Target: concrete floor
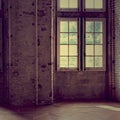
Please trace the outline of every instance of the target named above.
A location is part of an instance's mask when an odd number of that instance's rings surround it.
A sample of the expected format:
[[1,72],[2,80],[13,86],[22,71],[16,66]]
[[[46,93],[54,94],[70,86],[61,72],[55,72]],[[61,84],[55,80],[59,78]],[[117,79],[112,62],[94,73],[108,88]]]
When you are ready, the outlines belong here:
[[45,106],[33,107],[15,108],[11,108],[7,109],[2,107],[0,107],[0,120],[120,120],[120,104],[116,103],[77,103],[79,102],[75,103],[71,102],[73,103],[56,103],[52,105]]

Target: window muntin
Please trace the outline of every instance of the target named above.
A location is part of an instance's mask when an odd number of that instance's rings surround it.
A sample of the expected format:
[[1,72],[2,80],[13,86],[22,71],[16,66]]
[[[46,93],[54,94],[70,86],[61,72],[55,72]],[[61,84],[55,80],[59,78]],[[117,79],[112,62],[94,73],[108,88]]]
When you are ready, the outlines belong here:
[[[101,1],[95,0],[87,0],[81,1],[83,0],[77,0],[75,4],[77,3],[77,7],[69,7],[69,3],[75,0],[66,0],[65,6],[63,8],[62,4],[64,0],[58,0],[58,11],[56,15],[57,15],[57,20],[59,21],[57,24],[57,41],[58,48],[57,61],[57,68],[62,70],[66,69],[71,70],[75,69],[78,70],[105,70],[105,43],[106,45],[105,39],[106,41],[105,32],[106,32],[105,27],[106,27],[105,22],[106,17],[104,13],[105,13],[105,0],[99,0]],[[72,19],[76,20],[76,25],[70,22],[69,24],[69,21],[74,20]],[[72,31],[70,31],[70,26],[73,26]],[[94,14],[95,12],[98,16],[98,17]],[[69,45],[74,44],[71,46]],[[89,2],[92,1],[91,3]]]
[[58,39],[58,44],[59,48],[58,59],[60,60],[58,65],[59,65],[60,68],[72,68],[76,69],[78,65],[77,62],[78,64],[78,59],[77,61],[78,57],[78,24],[77,26],[78,22],[77,19],[73,19],[67,18],[69,19],[65,18],[67,19],[63,18],[65,19],[59,19],[58,22],[58,36],[59,34]]

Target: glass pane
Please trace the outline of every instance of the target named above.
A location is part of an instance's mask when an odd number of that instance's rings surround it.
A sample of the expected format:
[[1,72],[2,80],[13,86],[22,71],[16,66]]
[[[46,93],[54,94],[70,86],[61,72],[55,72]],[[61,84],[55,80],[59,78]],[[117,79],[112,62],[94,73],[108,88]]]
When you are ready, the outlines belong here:
[[100,9],[104,8],[103,7],[103,0],[95,0],[95,8]]
[[86,55],[94,55],[94,46],[92,45],[86,45]]
[[94,44],[94,34],[90,33],[87,33],[86,36],[86,44]]
[[69,44],[77,44],[77,34],[75,33],[70,33],[69,36]]
[[94,0],[85,0],[85,8],[94,8]]
[[94,32],[94,22],[92,21],[86,21],[86,32]]
[[61,33],[60,36],[60,44],[68,44],[68,34],[66,33]]
[[77,32],[77,22],[76,21],[72,21],[72,23],[70,20],[69,25],[69,32]]
[[69,45],[69,55],[72,55],[76,56],[77,54],[77,45]]
[[60,57],[60,67],[68,67],[68,57]]
[[95,33],[95,44],[103,44],[103,34],[101,33]]
[[3,69],[3,62],[2,49],[2,19],[0,19],[0,71],[4,70]]
[[72,67],[76,68],[77,66],[77,57],[69,57],[69,67]]
[[102,28],[102,22],[97,21],[96,23],[95,21],[95,32],[102,32],[103,31]]
[[103,0],[85,0],[85,8],[88,9],[102,9],[103,7]]
[[103,52],[102,45],[95,45],[95,55],[103,55]]
[[60,2],[60,8],[68,8],[68,0],[59,0]]
[[68,21],[61,21],[60,24],[60,32],[68,32]]
[[94,58],[92,57],[86,57],[86,67],[94,67]]
[[103,60],[102,59],[104,58],[100,57],[95,57],[95,67],[103,67]]
[[[78,0],[69,0],[69,8],[78,8]],[[64,0],[64,1],[65,1],[66,0]]]
[[68,56],[68,45],[60,45],[60,56]]

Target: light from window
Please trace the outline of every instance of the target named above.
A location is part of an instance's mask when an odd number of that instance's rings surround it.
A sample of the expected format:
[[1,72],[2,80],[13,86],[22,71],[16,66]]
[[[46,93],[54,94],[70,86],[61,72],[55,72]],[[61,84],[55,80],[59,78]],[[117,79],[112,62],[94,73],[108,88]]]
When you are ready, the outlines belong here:
[[75,8],[78,8],[78,0],[59,0],[59,5],[61,9]]
[[85,0],[85,8],[88,9],[102,9],[103,7],[103,0]]

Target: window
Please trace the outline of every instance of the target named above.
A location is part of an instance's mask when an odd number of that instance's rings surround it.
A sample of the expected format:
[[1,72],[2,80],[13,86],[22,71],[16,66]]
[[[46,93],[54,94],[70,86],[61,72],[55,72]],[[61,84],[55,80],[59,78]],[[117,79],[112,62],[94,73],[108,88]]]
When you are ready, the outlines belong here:
[[78,32],[78,27],[77,29],[78,25],[76,24],[78,24],[76,19],[61,19],[58,21],[59,23],[58,22],[59,26],[59,53],[60,63],[60,67],[71,68],[76,68],[77,66],[78,51],[77,46],[78,48],[78,38],[77,40]]
[[77,0],[57,0],[57,14],[56,12],[57,20],[57,68],[63,70],[105,70],[105,56],[106,52],[105,48],[106,44],[106,11],[104,5],[105,7],[105,0]]

